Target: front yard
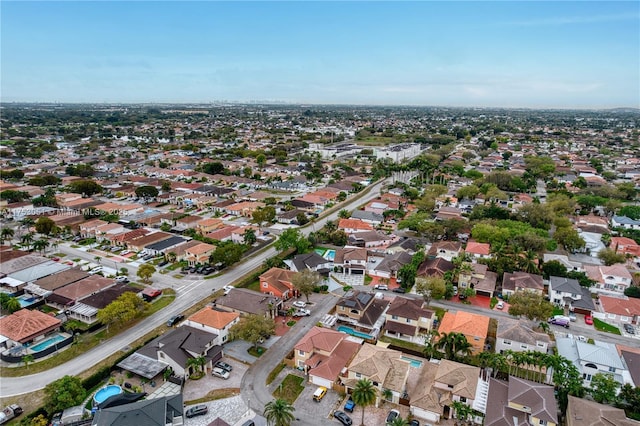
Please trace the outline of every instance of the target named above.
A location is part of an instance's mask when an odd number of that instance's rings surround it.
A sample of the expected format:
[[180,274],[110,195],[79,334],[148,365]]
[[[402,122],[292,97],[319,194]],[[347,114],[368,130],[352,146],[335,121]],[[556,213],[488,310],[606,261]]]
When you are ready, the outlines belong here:
[[292,374],[288,374],[283,380],[276,390],[273,393],[273,397],[283,399],[293,404],[300,394],[304,389],[303,382],[304,382],[304,378]]
[[621,335],[621,333],[618,327],[609,324],[602,321],[597,318],[593,318],[594,328],[599,331],[609,332],[614,334]]

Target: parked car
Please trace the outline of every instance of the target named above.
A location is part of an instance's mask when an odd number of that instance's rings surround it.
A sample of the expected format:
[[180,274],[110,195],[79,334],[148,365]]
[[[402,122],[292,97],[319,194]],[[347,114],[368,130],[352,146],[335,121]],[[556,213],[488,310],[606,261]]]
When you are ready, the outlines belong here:
[[120,276],[116,277],[115,281],[119,283],[125,283],[123,284],[129,283],[129,281],[128,277],[124,276]]
[[159,265],[156,266],[161,267],[162,267],[168,264],[169,262],[170,261],[165,260],[163,261],[157,264]]
[[208,412],[208,407],[205,405],[197,405],[195,406],[190,408],[186,410],[185,415],[187,418],[191,418],[197,416],[206,415]]
[[307,309],[299,309],[293,313],[293,316],[296,317],[309,316],[311,313],[311,311]]
[[391,423],[397,418],[400,416],[400,412],[398,410],[394,409],[392,409],[388,414],[386,419],[386,423],[387,425]]
[[570,312],[569,314],[569,318],[571,322],[575,322],[577,319],[576,314],[574,312]]
[[548,319],[548,323],[562,326],[566,328],[569,328],[570,321],[568,318],[564,317],[556,317]]
[[503,301],[499,301],[496,306],[496,308],[502,310],[504,307],[504,303]]
[[379,285],[375,285],[374,288],[376,290],[382,290],[386,291],[389,290],[388,285],[382,284],[377,284]]
[[249,420],[245,421],[242,425],[243,426],[255,426],[255,424],[253,420]]
[[453,286],[453,296],[457,296],[458,294],[458,288],[457,286]]
[[459,293],[458,296],[459,300],[464,300],[466,299],[466,295],[463,293]]
[[125,250],[121,252],[120,255],[123,256],[129,254],[130,252],[129,250]]
[[589,325],[593,325],[593,318],[590,316],[588,315],[584,317],[585,324]]
[[334,418],[338,420],[341,424],[347,426],[351,426],[352,424],[352,420],[345,412],[341,411],[335,411],[333,415],[334,415]]
[[218,367],[214,367],[213,372],[212,370],[212,375],[218,377],[225,379],[225,380],[229,378],[230,376],[229,372],[223,369]]
[[624,329],[628,334],[635,335],[635,331],[634,327],[629,324],[624,324],[623,327]]
[[410,423],[409,422],[409,426],[420,426],[420,422],[416,419],[412,419]]
[[303,301],[296,301],[292,303],[293,306],[297,308],[304,308],[306,307],[306,303]]
[[317,402],[319,402],[323,399],[327,392],[327,388],[322,386],[321,386],[317,388],[313,395],[313,400]]
[[346,411],[351,413],[353,412],[355,407],[355,403],[350,396],[349,398],[345,404],[344,409]]
[[406,291],[404,288],[400,287],[393,289],[392,292],[397,293],[403,294],[407,292]]
[[217,363],[216,361],[215,367],[217,367],[222,369],[228,372],[231,372],[233,369],[233,367],[227,363],[226,363],[222,361],[218,361]]
[[183,319],[184,319],[184,315],[180,314],[179,314],[171,317],[167,322],[167,326],[170,327],[174,326],[176,324]]

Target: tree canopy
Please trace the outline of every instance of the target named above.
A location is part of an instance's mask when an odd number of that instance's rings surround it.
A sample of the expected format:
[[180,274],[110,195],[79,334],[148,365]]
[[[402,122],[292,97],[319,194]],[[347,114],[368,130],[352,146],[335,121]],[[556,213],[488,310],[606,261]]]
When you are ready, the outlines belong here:
[[52,415],[57,412],[82,403],[86,396],[86,391],[82,385],[81,380],[77,377],[67,375],[47,385],[44,390],[45,396],[44,407],[48,414]]
[[273,319],[258,315],[248,315],[240,320],[240,321],[231,327],[230,332],[234,338],[239,338],[253,344],[257,348],[258,343],[263,337],[275,334],[275,323]]
[[517,291],[509,296],[508,301],[510,305],[509,310],[509,314],[516,317],[524,316],[530,320],[545,320],[552,316],[553,310],[553,306],[550,302],[546,301],[543,295],[529,291]]

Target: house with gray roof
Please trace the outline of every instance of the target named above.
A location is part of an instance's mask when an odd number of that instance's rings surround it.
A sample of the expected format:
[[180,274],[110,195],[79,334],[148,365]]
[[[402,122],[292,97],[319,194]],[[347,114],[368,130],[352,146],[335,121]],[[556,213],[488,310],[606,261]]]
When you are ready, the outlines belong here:
[[293,272],[300,272],[307,269],[327,274],[333,267],[333,262],[326,259],[315,252],[296,255],[291,260],[285,260],[284,262]]
[[213,306],[229,312],[237,312],[242,316],[251,314],[263,316],[270,318],[275,318],[279,310],[283,309],[283,300],[275,296],[266,294],[243,288],[233,288],[229,293],[224,296],[220,297],[213,302]]
[[384,220],[384,216],[378,213],[361,210],[354,210],[351,215],[351,218],[355,219],[359,219],[365,222],[369,223],[373,225],[377,225],[381,224]]
[[143,251],[149,254],[158,255],[170,252],[174,248],[188,241],[186,238],[175,236],[173,236],[166,239],[145,246]]
[[389,305],[389,301],[382,298],[377,298],[371,293],[355,291],[349,291],[336,305],[336,312],[339,322],[349,324],[357,330],[370,335],[376,337],[384,325],[385,319],[385,313]]
[[100,409],[96,412],[91,426],[176,426],[184,424],[183,409],[184,411],[182,393],[174,396],[148,399],[128,404],[112,407]]
[[508,382],[496,379],[490,379],[486,413],[484,421],[485,426],[512,426],[539,425],[554,426],[558,424],[558,411],[553,387],[551,386],[510,376]]
[[595,308],[591,294],[588,288],[580,286],[577,280],[569,278],[551,276],[549,280],[549,285],[548,292],[551,303],[561,307],[567,307],[571,311],[586,315],[591,315]]
[[516,352],[527,351],[535,351],[547,353],[551,340],[548,334],[534,330],[534,323],[525,322],[520,320],[504,318],[499,318],[496,336],[496,345],[495,349],[498,354],[508,350]]
[[625,382],[624,377],[629,375],[626,367],[623,363],[616,349],[615,345],[595,340],[594,344],[584,342],[570,338],[558,338],[556,342],[558,354],[562,356],[573,363],[582,375],[585,387],[590,387],[593,376],[599,373],[612,375],[614,379],[622,385]]
[[405,265],[411,263],[412,259],[412,255],[402,251],[385,256],[385,258],[371,270],[368,272],[372,275],[385,278],[396,278],[399,270]]
[[611,220],[611,226],[615,228],[618,227],[629,229],[640,230],[640,220],[636,220],[629,218],[625,216],[620,216],[614,215]]

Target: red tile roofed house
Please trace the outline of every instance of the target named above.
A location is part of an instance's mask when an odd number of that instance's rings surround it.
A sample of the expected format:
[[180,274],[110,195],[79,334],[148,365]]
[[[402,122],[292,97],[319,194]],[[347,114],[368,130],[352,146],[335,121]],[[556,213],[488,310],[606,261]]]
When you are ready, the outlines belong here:
[[79,225],[80,235],[85,238],[94,237],[96,234],[96,228],[102,225],[109,223],[100,219],[94,219],[83,223]]
[[202,235],[223,227],[224,225],[221,219],[217,218],[207,218],[199,220],[196,225],[197,231]]
[[58,329],[62,322],[53,316],[34,310],[22,309],[12,314],[4,317],[0,319],[0,334],[8,338],[7,347],[18,346],[22,344],[43,339],[47,333]]
[[221,241],[226,241],[231,240],[233,232],[240,228],[237,226],[225,226],[225,227],[206,234],[205,236],[214,240]]
[[600,304],[599,309],[602,313],[601,315],[595,314],[594,316],[600,316],[605,320],[623,323],[640,324],[640,299],[634,298],[626,298],[626,299],[601,295],[599,298]]
[[138,238],[141,238],[150,233],[150,231],[142,228],[133,230],[114,235],[107,236],[107,240],[108,240],[114,245],[123,246],[121,245],[126,245],[130,242]]
[[615,251],[620,254],[627,254],[638,257],[640,256],[640,246],[633,239],[625,237],[611,237],[611,241],[609,247]]
[[173,234],[168,233],[160,231],[158,232],[152,233],[128,242],[127,246],[129,250],[139,252],[143,250],[147,245],[155,243],[169,238],[173,236]]
[[226,212],[235,216],[252,217],[253,212],[260,208],[264,208],[266,205],[261,202],[255,202],[247,201],[233,204],[226,207]]
[[465,249],[465,253],[471,255],[472,259],[475,260],[482,258],[491,258],[490,249],[490,244],[486,243],[480,243],[473,241],[469,241]]
[[375,230],[370,224],[363,221],[359,219],[339,219],[338,228],[344,231],[345,233],[350,234],[361,232],[370,231]]
[[216,246],[211,244],[205,243],[201,243],[194,246],[187,248],[184,252],[184,259],[192,266],[199,264],[209,263],[209,258],[216,248]]
[[234,243],[241,244],[245,244],[245,240],[244,235],[247,230],[253,230],[256,237],[260,235],[260,228],[255,226],[249,225],[247,226],[243,226],[238,228],[232,232],[231,239]]
[[505,272],[503,276],[503,287],[502,291],[504,295],[510,295],[518,291],[529,291],[542,294],[544,290],[543,277],[539,275],[518,271],[511,273]]
[[487,337],[489,325],[489,318],[482,315],[478,315],[461,311],[455,313],[451,312],[446,312],[437,331],[442,335],[444,333],[449,334],[454,332],[463,334],[472,346],[472,355],[476,355],[484,350],[485,341]]
[[203,330],[218,336],[215,342],[220,345],[224,344],[228,339],[229,329],[239,321],[240,314],[236,312],[230,312],[214,308],[210,306],[206,306],[206,307],[187,318],[187,320],[181,325],[189,326],[194,328]]
[[95,233],[98,241],[103,241],[107,239],[109,235],[116,235],[126,231],[127,229],[122,225],[118,223],[106,223],[95,228]]
[[314,326],[294,347],[294,359],[295,367],[303,369],[309,376],[309,382],[332,389],[340,375],[353,358],[360,348],[361,344],[355,341],[347,334],[329,329]]
[[60,207],[68,207],[68,203],[71,201],[82,199],[82,194],[72,193],[63,193],[61,194],[56,194],[55,197],[57,202]]
[[286,300],[296,295],[296,291],[293,286],[292,280],[296,273],[292,271],[280,268],[273,267],[259,277],[260,285],[260,291],[263,293],[273,295],[282,299]]
[[53,293],[46,297],[47,303],[63,309],[67,306],[70,306],[86,297],[96,294],[107,288],[115,285],[115,281],[112,279],[106,278],[99,275],[92,275],[88,277],[59,288],[53,291]]

